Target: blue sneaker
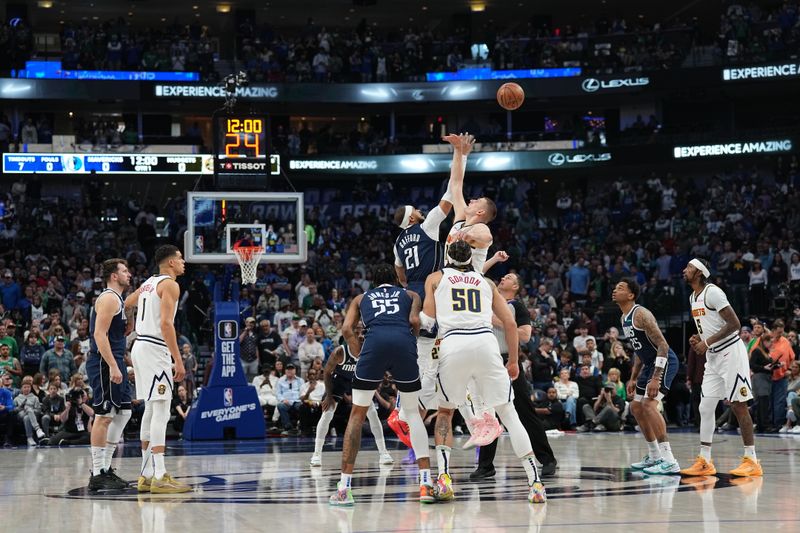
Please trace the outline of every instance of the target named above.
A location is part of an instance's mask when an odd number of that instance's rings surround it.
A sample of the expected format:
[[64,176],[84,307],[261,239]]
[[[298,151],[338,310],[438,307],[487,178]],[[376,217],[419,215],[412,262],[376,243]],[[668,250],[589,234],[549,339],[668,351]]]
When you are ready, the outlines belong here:
[[354,497],[353,499],[351,488],[347,487],[343,488],[340,481],[337,484],[337,491],[329,498],[329,505],[340,507],[350,507],[354,505]]
[[635,470],[643,470],[654,466],[660,463],[663,460],[660,458],[651,458],[649,454],[644,456],[644,458],[639,462],[631,464],[631,468]]

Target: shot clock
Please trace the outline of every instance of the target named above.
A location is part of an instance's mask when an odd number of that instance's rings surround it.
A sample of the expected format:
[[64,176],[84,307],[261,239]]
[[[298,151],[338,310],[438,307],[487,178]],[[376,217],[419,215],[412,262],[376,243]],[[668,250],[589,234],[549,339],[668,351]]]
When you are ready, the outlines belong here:
[[267,176],[271,170],[271,158],[269,153],[268,132],[268,122],[265,116],[257,116],[223,115],[216,118],[215,172],[218,177],[231,176]]

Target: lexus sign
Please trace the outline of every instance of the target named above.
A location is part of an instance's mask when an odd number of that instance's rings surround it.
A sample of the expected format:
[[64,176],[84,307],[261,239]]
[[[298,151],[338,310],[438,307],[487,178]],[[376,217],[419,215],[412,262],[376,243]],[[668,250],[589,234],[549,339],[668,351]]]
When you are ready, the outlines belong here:
[[571,165],[589,163],[610,161],[612,158],[611,153],[583,154],[568,154],[556,152],[549,155],[547,159],[548,162],[551,166],[558,167],[565,165]]
[[601,80],[594,78],[588,78],[583,80],[581,84],[583,91],[593,93],[602,90],[617,89],[627,87],[639,87],[649,85],[650,81],[648,77],[641,77],[637,78],[632,78]]

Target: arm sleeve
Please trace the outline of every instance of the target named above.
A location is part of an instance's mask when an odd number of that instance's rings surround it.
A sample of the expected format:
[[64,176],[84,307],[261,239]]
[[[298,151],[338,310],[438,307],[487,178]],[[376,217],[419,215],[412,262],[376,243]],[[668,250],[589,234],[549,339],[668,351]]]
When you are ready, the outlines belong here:
[[439,227],[446,217],[446,215],[438,205],[430,211],[425,219],[422,223],[421,226],[423,230],[429,237],[435,241],[439,241]]
[[731,305],[730,304],[724,292],[718,286],[710,286],[706,292],[705,297],[705,303],[708,308],[719,311]]

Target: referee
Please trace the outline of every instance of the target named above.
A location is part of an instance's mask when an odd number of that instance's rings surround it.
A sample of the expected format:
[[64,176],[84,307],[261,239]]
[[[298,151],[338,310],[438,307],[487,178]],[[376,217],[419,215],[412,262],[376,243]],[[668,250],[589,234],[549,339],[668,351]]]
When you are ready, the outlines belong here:
[[[519,376],[512,383],[515,397],[513,403],[523,425],[527,432],[536,456],[542,463],[541,475],[548,476],[555,474],[557,462],[549,443],[541,419],[535,414],[535,409],[530,397],[530,387],[525,378],[524,372],[520,371]],[[498,291],[507,301],[515,318],[519,334],[519,343],[526,343],[530,340],[532,328],[529,313],[525,305],[516,298],[521,286],[521,281],[518,275],[514,273],[509,273],[502,278],[497,286]],[[490,444],[481,448],[478,468],[468,476],[472,481],[494,477],[495,473],[493,462],[496,453],[497,439]],[[505,364],[508,358],[508,348],[503,330],[495,324],[494,333],[497,338]],[[497,320],[493,315],[493,322]]]

